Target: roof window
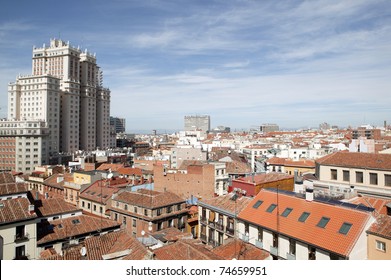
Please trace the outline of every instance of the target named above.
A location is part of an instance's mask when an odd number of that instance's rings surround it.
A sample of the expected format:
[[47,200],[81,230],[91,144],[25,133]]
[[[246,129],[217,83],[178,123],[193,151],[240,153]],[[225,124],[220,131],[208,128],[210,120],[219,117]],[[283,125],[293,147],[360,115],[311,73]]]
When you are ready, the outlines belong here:
[[347,235],[347,234],[352,226],[352,224],[350,223],[344,222],[341,227],[339,231],[339,233],[346,235]]
[[253,206],[253,208],[258,209],[259,207],[263,202],[262,200],[258,200]]
[[271,204],[266,210],[266,212],[271,213],[272,213],[274,209],[275,209],[277,205],[275,204]]
[[303,222],[305,222],[309,216],[311,214],[308,212],[303,212],[299,218],[298,221]]
[[319,222],[318,222],[317,226],[323,228],[325,228],[328,223],[330,219],[331,218],[324,217],[323,216]]
[[72,219],[72,224],[77,225],[75,224],[80,224],[80,220],[78,219],[74,219],[73,221]]
[[281,215],[281,216],[286,217],[291,213],[293,209],[291,208],[286,208]]

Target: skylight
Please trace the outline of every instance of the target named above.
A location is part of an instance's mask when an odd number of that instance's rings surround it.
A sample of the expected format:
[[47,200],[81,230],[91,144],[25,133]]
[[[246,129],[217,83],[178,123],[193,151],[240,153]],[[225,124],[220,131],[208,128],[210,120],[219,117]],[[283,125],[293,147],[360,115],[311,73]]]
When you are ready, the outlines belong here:
[[273,211],[276,207],[278,205],[275,204],[271,204],[266,210],[266,212],[270,213],[273,212]]
[[352,224],[345,222],[344,222],[341,227],[339,231],[339,233],[346,235],[349,231],[352,226]]
[[258,207],[264,202],[262,200],[258,200],[253,206],[253,208],[258,209]]
[[305,222],[309,216],[311,214],[308,212],[303,212],[299,218],[298,221],[303,222]]
[[293,209],[291,208],[286,208],[281,215],[281,216],[286,217],[291,213]]
[[74,219],[73,221],[72,219],[72,224],[79,224],[80,222],[80,220],[78,219]]
[[325,228],[328,223],[330,220],[330,218],[324,217],[323,216],[317,225],[318,227]]

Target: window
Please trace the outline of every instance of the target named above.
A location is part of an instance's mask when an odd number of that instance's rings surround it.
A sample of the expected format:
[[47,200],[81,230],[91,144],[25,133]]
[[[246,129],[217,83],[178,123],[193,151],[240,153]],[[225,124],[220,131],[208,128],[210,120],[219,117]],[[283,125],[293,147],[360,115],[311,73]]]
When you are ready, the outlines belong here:
[[161,208],[158,208],[156,211],[157,216],[160,216],[161,214]]
[[363,183],[363,172],[356,171],[356,183]]
[[391,186],[391,175],[386,175],[388,174],[384,175],[385,185],[386,186]]
[[262,242],[263,240],[263,229],[260,227],[258,227],[258,240]]
[[376,249],[381,251],[386,252],[386,243],[378,240],[376,240]]
[[85,201],[82,201],[82,208],[86,207],[85,206]]
[[136,219],[133,219],[132,222],[132,226],[135,227],[136,227],[136,223],[137,223]]
[[271,204],[266,210],[266,212],[271,213],[272,213],[274,209],[275,209],[277,205],[275,204]]
[[316,249],[313,247],[309,247],[308,250],[308,260],[316,260]]
[[148,210],[146,209],[144,209],[144,215],[147,216],[148,216]]
[[76,219],[74,219],[73,221],[72,219],[72,224],[77,225],[75,224],[80,224],[80,220]]
[[137,213],[137,207],[134,207],[134,213]]
[[128,211],[126,210],[128,210],[128,205],[126,203],[124,206],[124,210]]
[[344,222],[341,227],[339,231],[339,233],[346,235],[349,231],[352,226],[352,224]]
[[295,255],[296,253],[296,241],[294,239],[290,238],[289,241],[289,252],[291,255]]
[[331,180],[337,180],[337,170],[335,169],[331,169]]
[[309,216],[311,214],[308,212],[303,212],[299,218],[298,221],[303,222],[305,222]]
[[343,170],[343,181],[348,181],[346,182],[350,181],[350,174],[348,170]]
[[378,183],[378,177],[377,173],[372,173],[368,174],[370,175],[370,184],[373,185],[377,185]]
[[24,238],[25,236],[25,225],[20,225],[22,226],[17,226],[16,229],[16,236],[15,240],[19,240]]
[[291,208],[286,208],[281,215],[281,216],[286,217],[291,213],[293,209]]
[[172,206],[168,206],[167,209],[167,213],[171,213],[172,211]]
[[93,211],[96,211],[97,208],[95,204],[93,206]]
[[264,201],[258,200],[253,206],[253,208],[258,209],[258,208],[263,202]]
[[125,226],[126,224],[126,218],[127,217],[123,216],[123,222],[122,222]]
[[328,223],[330,219],[331,218],[324,217],[323,216],[317,225],[318,227],[325,228]]
[[15,247],[15,259],[19,259],[25,256],[25,245],[21,246]]

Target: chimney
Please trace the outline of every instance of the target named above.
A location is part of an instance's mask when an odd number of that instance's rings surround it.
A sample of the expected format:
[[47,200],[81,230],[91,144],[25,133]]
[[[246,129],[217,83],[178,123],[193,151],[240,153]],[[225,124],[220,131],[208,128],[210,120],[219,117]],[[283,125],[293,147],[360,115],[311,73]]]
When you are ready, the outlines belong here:
[[313,201],[314,197],[313,188],[307,187],[306,186],[305,197],[306,201]]
[[28,204],[28,210],[29,214],[33,214],[34,212],[34,205],[30,204],[29,206]]

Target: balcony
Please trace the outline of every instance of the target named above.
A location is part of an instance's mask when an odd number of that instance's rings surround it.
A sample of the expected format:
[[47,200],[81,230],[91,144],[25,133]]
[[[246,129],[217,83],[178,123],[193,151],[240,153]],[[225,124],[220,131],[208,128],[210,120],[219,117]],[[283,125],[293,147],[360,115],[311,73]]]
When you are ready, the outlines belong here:
[[263,249],[263,242],[259,240],[255,240],[255,246],[261,249]]
[[224,231],[224,227],[222,223],[216,222],[215,224],[215,228],[220,231]]
[[14,236],[14,242],[17,243],[27,241],[29,240],[29,234],[27,233],[23,233],[25,234],[18,234]]
[[208,242],[208,244],[214,247],[216,247],[218,245],[216,241],[215,242],[214,238],[209,237]]
[[227,226],[226,229],[226,233],[232,236],[234,236],[234,232],[235,232],[234,228],[232,227]]
[[240,239],[245,242],[249,242],[249,236],[244,234],[241,234],[241,235]]
[[215,228],[215,222],[209,221],[208,223],[209,227],[214,228]]
[[201,233],[200,238],[202,241],[206,243],[207,242],[207,238],[206,235]]
[[270,254],[277,256],[278,256],[278,247],[276,247],[270,246],[270,252],[269,250]]
[[296,260],[296,256],[294,254],[288,253],[287,254],[286,259],[289,260]]
[[205,216],[201,216],[200,219],[201,223],[208,225],[206,224],[208,224],[207,220]]

